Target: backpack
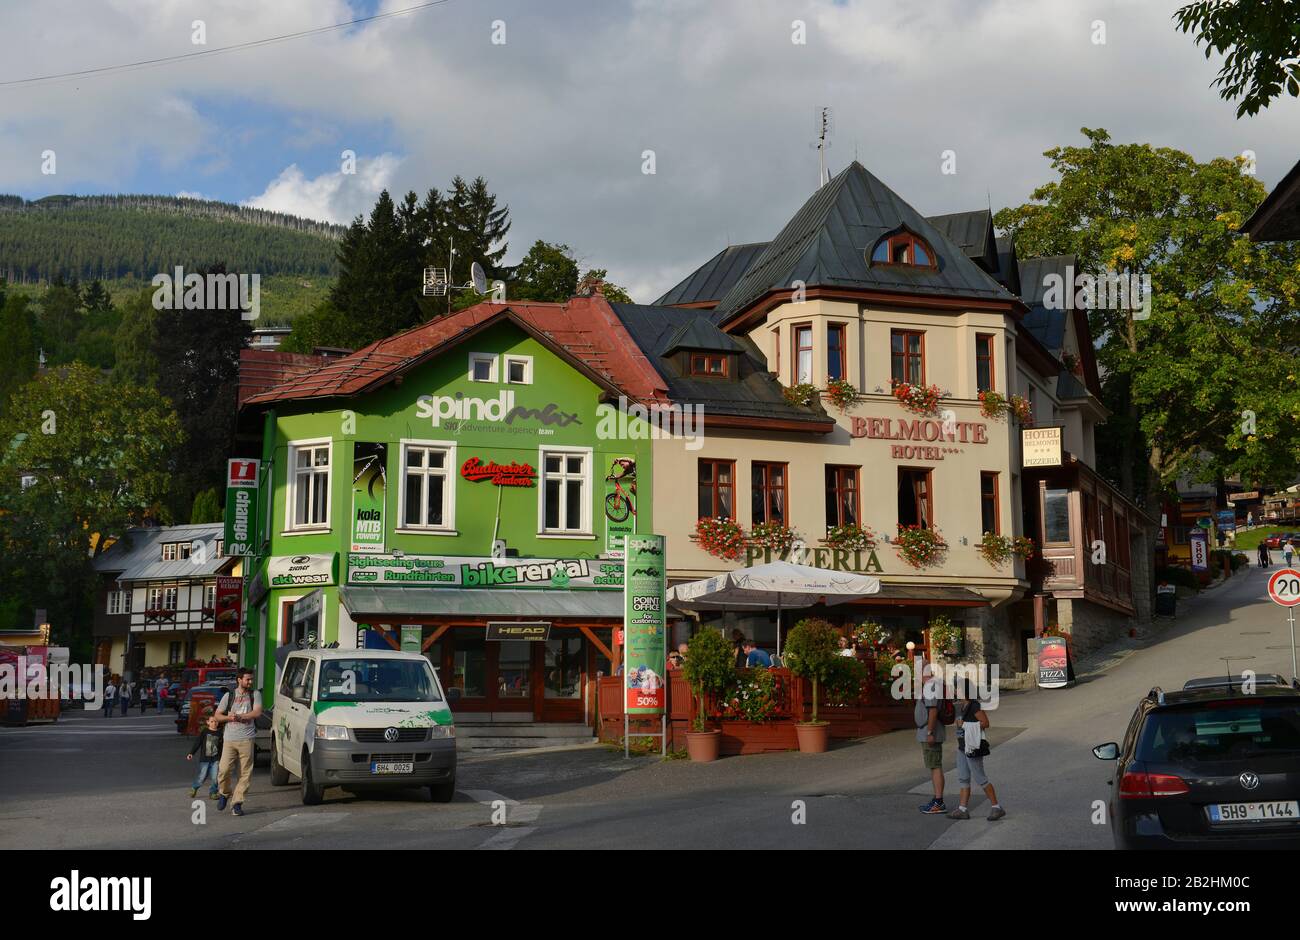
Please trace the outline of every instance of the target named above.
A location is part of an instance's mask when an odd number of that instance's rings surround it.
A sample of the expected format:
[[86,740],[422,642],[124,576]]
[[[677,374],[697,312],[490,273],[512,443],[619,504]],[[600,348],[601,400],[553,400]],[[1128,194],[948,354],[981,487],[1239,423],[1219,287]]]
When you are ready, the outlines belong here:
[[940,699],[938,706],[938,720],[941,724],[950,726],[954,724],[956,717],[955,707],[952,701],[947,699]]

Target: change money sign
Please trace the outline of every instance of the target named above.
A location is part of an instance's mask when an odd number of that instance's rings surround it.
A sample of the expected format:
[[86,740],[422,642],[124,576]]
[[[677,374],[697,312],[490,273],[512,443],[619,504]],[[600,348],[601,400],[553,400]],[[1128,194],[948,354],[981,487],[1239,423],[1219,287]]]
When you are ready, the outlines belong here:
[[624,641],[625,710],[630,715],[661,715],[666,709],[665,538],[660,535],[633,535],[626,536],[624,592],[625,596]]

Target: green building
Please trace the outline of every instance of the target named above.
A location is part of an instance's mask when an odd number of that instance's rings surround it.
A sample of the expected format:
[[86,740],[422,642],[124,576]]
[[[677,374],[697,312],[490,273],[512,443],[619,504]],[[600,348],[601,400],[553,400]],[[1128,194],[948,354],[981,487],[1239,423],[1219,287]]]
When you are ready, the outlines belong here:
[[603,420],[624,396],[645,402],[664,395],[657,373],[634,353],[604,304],[579,296],[564,304],[481,304],[332,360],[300,362],[296,372],[242,402],[240,425],[246,435],[261,432],[256,545],[245,569],[243,662],[256,666],[265,697],[274,691],[276,650],[312,635],[318,644],[420,649],[437,668],[457,712],[510,721],[582,721],[591,718],[596,673],[609,675],[622,618],[622,537],[629,532],[653,532],[649,501],[638,502],[635,492],[650,493],[650,439],[624,420],[622,437],[606,433],[618,423]]

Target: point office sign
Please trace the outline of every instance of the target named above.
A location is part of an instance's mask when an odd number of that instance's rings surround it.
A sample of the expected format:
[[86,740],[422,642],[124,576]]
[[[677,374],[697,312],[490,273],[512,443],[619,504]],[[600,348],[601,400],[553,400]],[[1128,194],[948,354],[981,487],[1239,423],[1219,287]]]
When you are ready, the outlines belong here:
[[228,460],[227,487],[224,518],[224,548],[226,556],[251,556],[257,554],[258,542],[258,508],[260,501],[260,460],[238,458]]

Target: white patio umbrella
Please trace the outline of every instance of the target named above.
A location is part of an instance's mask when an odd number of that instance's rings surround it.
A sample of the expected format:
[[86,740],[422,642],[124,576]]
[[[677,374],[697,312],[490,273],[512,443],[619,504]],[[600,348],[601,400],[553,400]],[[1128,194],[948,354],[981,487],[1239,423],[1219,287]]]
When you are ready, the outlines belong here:
[[667,593],[667,602],[680,609],[697,611],[739,608],[758,609],[777,609],[777,655],[780,655],[781,615],[784,607],[806,607],[820,602],[829,605],[845,602],[878,593],[881,586],[878,578],[779,561],[735,570],[722,575],[674,586]]

